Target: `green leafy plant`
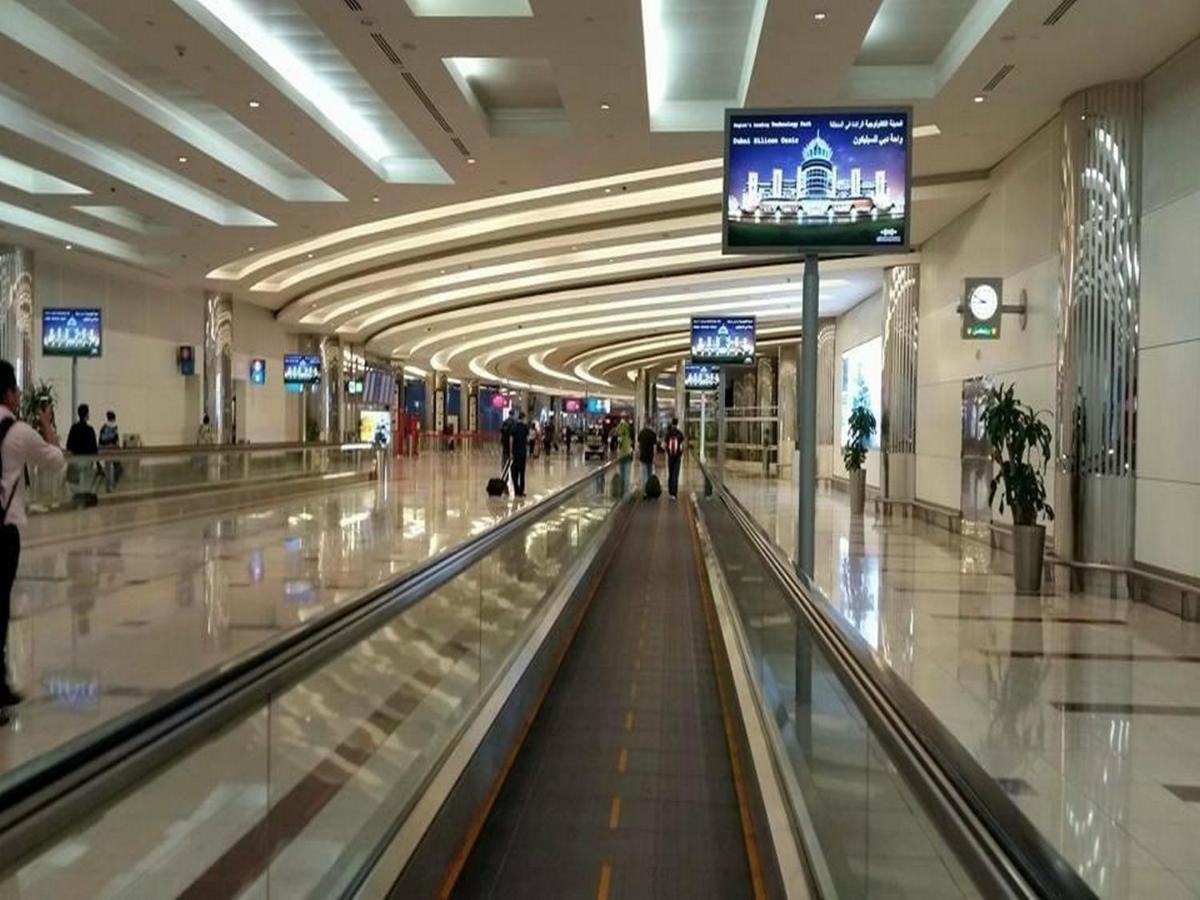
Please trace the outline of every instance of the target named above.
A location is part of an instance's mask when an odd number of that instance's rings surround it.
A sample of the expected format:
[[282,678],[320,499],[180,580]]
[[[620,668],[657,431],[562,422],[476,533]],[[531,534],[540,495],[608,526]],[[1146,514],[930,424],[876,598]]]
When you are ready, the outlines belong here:
[[1054,520],[1054,510],[1046,501],[1044,474],[1050,459],[1052,435],[1050,427],[1041,418],[1042,414],[1015,398],[1013,385],[1000,385],[990,390],[984,401],[981,422],[984,433],[992,448],[992,457],[999,467],[989,486],[989,504],[993,503],[1001,485],[1004,489],[1000,496],[999,511],[1003,514],[1007,503],[1015,525],[1035,525],[1040,514],[1048,520]]
[[21,419],[36,426],[38,422],[40,409],[44,406],[49,408],[51,420],[56,426],[55,415],[57,396],[55,388],[50,382],[39,380],[29,389],[22,391],[21,398]]
[[860,384],[848,421],[849,441],[842,447],[842,457],[847,472],[854,472],[862,469],[867,456],[867,444],[876,431],[877,422],[869,407],[869,398],[865,385]]

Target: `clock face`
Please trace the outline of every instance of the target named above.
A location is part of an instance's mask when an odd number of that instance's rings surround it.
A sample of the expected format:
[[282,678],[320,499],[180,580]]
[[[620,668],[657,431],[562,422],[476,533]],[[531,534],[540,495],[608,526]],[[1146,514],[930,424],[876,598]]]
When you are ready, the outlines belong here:
[[969,297],[969,309],[977,321],[988,321],[995,315],[998,309],[998,298],[996,290],[990,285],[984,284],[975,286]]

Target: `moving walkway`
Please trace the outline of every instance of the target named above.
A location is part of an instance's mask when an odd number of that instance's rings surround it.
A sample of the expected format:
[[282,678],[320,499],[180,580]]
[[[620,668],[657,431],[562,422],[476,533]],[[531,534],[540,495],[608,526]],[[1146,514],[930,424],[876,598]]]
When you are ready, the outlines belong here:
[[911,694],[802,578],[720,485],[693,471],[705,489],[689,502],[642,501],[610,463],[421,567],[0,778],[0,897],[642,897],[1091,896],[1086,886]]

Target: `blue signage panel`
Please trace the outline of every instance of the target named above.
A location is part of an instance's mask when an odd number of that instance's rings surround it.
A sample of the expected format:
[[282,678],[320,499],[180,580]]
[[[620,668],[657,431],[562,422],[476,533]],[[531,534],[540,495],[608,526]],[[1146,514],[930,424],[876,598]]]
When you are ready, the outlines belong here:
[[892,252],[909,245],[911,110],[898,108],[878,110],[850,109],[800,110],[728,110],[726,120],[724,242],[726,253],[781,252]]
[[251,360],[250,365],[250,382],[257,385],[265,384],[266,378],[266,363],[265,359],[256,358]]
[[687,390],[700,391],[709,391],[716,390],[719,386],[720,368],[713,365],[690,363],[685,363],[684,383]]
[[321,356],[316,354],[285,354],[283,364],[283,379],[285,384],[314,384],[319,382],[321,373]]
[[42,350],[44,355],[51,356],[84,357],[100,357],[102,349],[101,311],[96,308],[47,308],[42,310]]
[[755,354],[755,317],[692,317],[691,322],[691,357],[693,362],[717,364],[748,364],[752,362]]
[[593,397],[586,398],[586,411],[588,415],[607,415],[610,411],[610,402],[609,398]]

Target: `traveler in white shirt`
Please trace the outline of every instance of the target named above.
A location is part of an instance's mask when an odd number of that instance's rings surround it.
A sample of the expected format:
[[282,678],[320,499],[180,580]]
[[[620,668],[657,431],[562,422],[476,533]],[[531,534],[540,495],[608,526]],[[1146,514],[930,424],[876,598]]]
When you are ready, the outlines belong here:
[[11,607],[11,594],[18,566],[20,553],[20,526],[26,523],[27,467],[32,463],[44,471],[58,471],[65,467],[64,453],[59,447],[49,408],[43,407],[38,412],[38,431],[16,417],[20,407],[20,394],[13,367],[9,362],[0,359],[0,508],[0,712],[21,702],[23,698],[10,685],[8,671],[7,636]]

